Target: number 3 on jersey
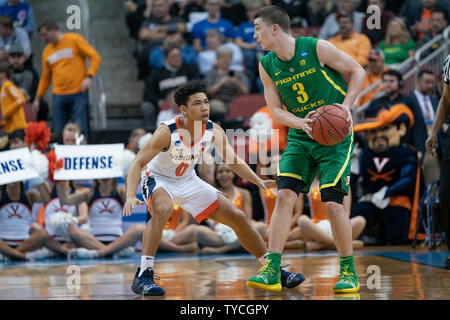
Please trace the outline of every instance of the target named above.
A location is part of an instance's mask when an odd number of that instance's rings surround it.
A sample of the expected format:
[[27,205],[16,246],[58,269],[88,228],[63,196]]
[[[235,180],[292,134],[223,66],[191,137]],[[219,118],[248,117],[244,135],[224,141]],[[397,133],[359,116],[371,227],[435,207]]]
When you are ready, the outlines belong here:
[[298,82],[293,84],[292,89],[297,92],[298,96],[297,99],[299,103],[305,103],[309,100],[308,95],[304,90],[304,86],[302,83]]
[[184,174],[187,169],[189,165],[185,163],[181,163],[176,169],[176,176],[180,177],[181,176]]

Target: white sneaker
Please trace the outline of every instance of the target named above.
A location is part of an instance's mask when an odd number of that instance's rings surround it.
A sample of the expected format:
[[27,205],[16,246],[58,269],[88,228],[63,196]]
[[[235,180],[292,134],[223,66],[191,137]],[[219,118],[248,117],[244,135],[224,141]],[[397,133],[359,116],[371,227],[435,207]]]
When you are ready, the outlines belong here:
[[93,259],[98,258],[98,252],[95,250],[91,250],[84,248],[72,248],[74,249],[70,249],[68,255],[67,255],[69,260],[82,259]]
[[130,246],[130,247],[125,248],[113,254],[113,258],[115,259],[122,258],[127,258],[132,256],[136,253],[135,252],[134,248]]
[[57,256],[58,255],[54,252],[50,250],[45,247],[42,248],[31,252],[26,252],[25,255],[26,255],[26,259],[32,261],[37,260],[44,259]]
[[5,255],[0,253],[0,263],[6,263],[10,261],[10,260],[9,256]]

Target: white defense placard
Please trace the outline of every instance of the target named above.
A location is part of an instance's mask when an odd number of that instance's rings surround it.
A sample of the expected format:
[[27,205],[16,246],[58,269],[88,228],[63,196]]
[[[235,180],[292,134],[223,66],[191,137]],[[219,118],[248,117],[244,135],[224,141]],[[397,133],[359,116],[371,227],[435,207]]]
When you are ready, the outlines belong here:
[[39,176],[38,171],[33,167],[31,165],[29,161],[30,157],[30,151],[27,147],[23,148],[0,152],[0,185],[2,185],[18,181],[23,181],[36,178]]
[[124,153],[124,144],[101,144],[97,145],[55,145],[55,152],[57,160],[63,158],[65,163],[61,169],[55,170],[54,177],[55,180],[68,180],[91,179],[97,179],[121,177],[123,173],[119,158]]

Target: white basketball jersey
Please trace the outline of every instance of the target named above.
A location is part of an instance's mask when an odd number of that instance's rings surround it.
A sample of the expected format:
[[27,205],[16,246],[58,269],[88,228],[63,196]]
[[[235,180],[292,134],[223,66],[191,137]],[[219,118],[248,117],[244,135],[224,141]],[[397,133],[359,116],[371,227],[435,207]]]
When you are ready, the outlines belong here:
[[[45,221],[49,221],[50,217],[57,212],[66,212],[71,214],[72,216],[77,217],[78,213],[77,206],[73,205],[61,205],[59,198],[55,198],[51,200],[50,200],[46,206],[45,209]],[[49,231],[46,225],[46,229],[49,233]]]
[[29,238],[29,232],[30,226],[32,222],[32,212],[30,207],[20,202],[11,202],[4,205],[0,207],[0,238],[10,240],[23,240]]
[[201,157],[203,152],[209,149],[212,143],[213,131],[213,122],[209,121],[202,126],[202,137],[191,146],[186,145],[182,135],[180,135],[179,117],[163,122],[165,124],[169,127],[171,134],[171,141],[169,149],[165,151],[162,151],[147,164],[146,170],[141,173],[142,179],[146,176],[155,175],[167,178],[176,179],[182,179],[190,177],[195,174],[194,168],[196,164]]

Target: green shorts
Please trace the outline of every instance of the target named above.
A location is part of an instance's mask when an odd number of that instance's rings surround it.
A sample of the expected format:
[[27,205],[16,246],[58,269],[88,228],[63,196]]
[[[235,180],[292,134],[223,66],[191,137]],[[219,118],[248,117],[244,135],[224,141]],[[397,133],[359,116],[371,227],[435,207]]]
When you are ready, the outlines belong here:
[[324,146],[309,138],[300,139],[296,138],[288,139],[287,146],[281,157],[278,168],[277,177],[283,176],[292,177],[301,180],[306,184],[302,192],[308,193],[318,171],[321,190],[328,187],[337,187],[343,190],[346,196],[349,190],[351,161],[353,152],[354,141],[353,143],[354,131],[341,142],[333,146]]

